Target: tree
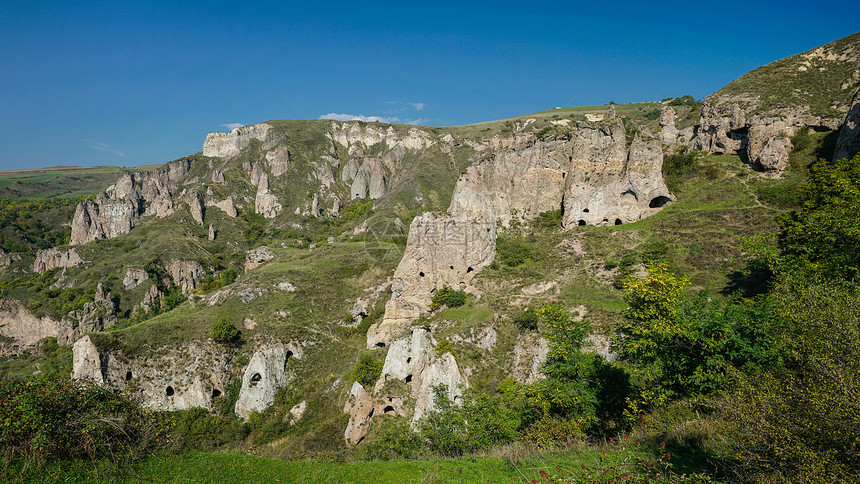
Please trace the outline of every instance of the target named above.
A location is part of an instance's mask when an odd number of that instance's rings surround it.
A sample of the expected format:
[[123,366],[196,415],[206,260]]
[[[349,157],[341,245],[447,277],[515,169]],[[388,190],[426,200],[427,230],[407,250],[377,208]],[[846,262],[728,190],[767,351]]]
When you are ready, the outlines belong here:
[[241,343],[241,333],[234,325],[231,321],[225,318],[222,318],[213,323],[210,329],[210,337],[217,343],[228,345],[237,345]]

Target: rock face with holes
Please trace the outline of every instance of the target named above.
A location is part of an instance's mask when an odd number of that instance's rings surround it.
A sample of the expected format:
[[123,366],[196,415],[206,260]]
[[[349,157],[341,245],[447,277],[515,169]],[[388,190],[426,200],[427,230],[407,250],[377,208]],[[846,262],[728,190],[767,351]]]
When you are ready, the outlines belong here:
[[414,218],[410,226],[405,253],[395,272],[391,288],[393,297],[387,302],[383,320],[371,326],[367,334],[367,344],[369,348],[388,344],[403,334],[413,321],[426,311],[432,297],[432,292],[445,286],[454,288],[471,290],[470,282],[478,271],[492,262],[495,252],[496,224],[445,214],[426,213]]
[[623,124],[617,123],[600,129],[581,130],[573,141],[570,173],[567,177],[564,195],[564,216],[562,222],[565,228],[581,225],[616,225],[635,221],[653,214],[674,200],[674,196],[668,191],[662,176],[662,150],[659,140],[653,139],[647,140],[637,135],[630,142],[629,147]]
[[197,407],[212,409],[213,399],[221,396],[229,380],[230,349],[210,342],[194,342],[177,347],[163,348],[145,355],[126,356],[121,350],[99,349],[87,335],[73,345],[73,378],[90,380],[114,388],[123,390],[140,399],[146,407],[156,410],[173,411]]
[[[352,388],[343,411],[350,414],[350,420],[345,433],[345,439],[352,444],[358,443],[367,434],[373,415],[393,414],[412,417],[411,421],[413,426],[428,413],[436,409],[436,388],[443,388],[444,395],[454,403],[460,403],[469,383],[461,373],[455,358],[449,351],[438,356],[435,349],[437,344],[428,328],[414,327],[410,334],[393,342],[388,351],[379,379],[369,394],[357,381]],[[407,402],[414,402],[413,407],[407,407]]]
[[286,384],[291,377],[287,372],[287,364],[290,358],[297,355],[291,347],[287,348],[279,346],[255,352],[244,372],[240,394],[235,406],[235,413],[246,421],[253,411],[262,412],[273,403],[278,389]]
[[750,164],[775,176],[786,166],[792,146],[789,138],[799,130],[829,131],[839,129],[851,107],[852,99],[860,85],[860,34],[853,35],[803,53],[778,60],[744,75],[705,99],[699,125],[689,146],[713,153],[736,153],[746,157]]
[[129,268],[126,273],[125,277],[123,279],[123,285],[126,290],[133,289],[139,285],[143,282],[149,279],[149,275],[146,271],[141,269]]
[[[392,343],[388,353],[379,379],[374,388],[374,393],[385,407],[395,402],[401,403],[405,400],[391,397],[413,397],[415,404],[412,414],[412,422],[413,426],[424,416],[436,408],[434,388],[442,386],[446,397],[454,403],[459,403],[469,383],[462,374],[454,356],[448,352],[437,356],[435,348],[437,344],[428,329],[417,327],[412,330],[411,334]],[[400,381],[406,383],[411,395],[387,395],[385,386],[394,381]],[[396,413],[407,413],[394,405],[392,409]]]

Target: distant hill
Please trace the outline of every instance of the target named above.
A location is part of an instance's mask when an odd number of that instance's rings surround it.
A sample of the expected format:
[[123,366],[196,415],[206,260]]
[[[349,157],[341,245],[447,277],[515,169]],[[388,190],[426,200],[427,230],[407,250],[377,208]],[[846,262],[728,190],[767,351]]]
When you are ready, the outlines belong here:
[[95,195],[115,182],[119,174],[123,171],[148,171],[156,168],[161,165],[146,165],[134,167],[104,166],[83,167],[79,166],[55,166],[51,167],[0,171],[0,198],[33,198],[72,197],[86,195]]

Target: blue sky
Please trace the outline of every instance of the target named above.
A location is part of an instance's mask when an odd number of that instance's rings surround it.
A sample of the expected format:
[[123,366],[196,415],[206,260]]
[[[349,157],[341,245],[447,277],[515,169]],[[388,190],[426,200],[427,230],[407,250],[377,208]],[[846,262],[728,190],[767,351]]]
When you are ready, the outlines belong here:
[[64,164],[111,164],[128,166],[165,162],[200,150],[206,133],[273,119],[315,119],[328,115],[355,116],[439,126],[467,124],[540,111],[556,106],[656,100],[690,93],[700,99],[756,67],[860,31],[860,2],[845,2],[829,10],[814,2],[661,2],[502,2],[277,2],[273,1],[193,2],[54,2],[40,1],[4,2],[0,19],[0,169],[28,168]]

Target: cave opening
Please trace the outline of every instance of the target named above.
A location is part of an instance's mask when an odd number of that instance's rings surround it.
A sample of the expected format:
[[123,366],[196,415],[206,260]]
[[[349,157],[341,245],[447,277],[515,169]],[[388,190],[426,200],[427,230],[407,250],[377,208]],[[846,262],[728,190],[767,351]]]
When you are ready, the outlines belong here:
[[649,204],[649,208],[658,208],[662,207],[671,202],[671,199],[665,196],[657,196],[651,200]]

